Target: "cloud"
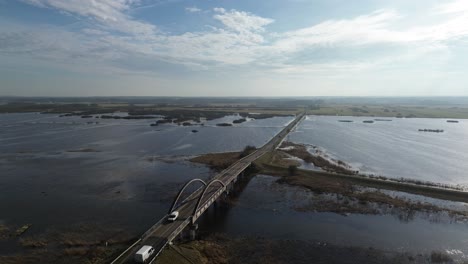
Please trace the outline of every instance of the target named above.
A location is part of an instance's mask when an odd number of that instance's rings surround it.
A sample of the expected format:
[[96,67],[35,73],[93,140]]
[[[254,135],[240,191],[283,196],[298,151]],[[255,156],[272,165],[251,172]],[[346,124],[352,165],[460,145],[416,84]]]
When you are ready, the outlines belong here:
[[124,33],[135,34],[142,34],[147,35],[151,34],[155,31],[156,27],[151,24],[135,20],[124,13],[132,7],[140,2],[137,0],[102,0],[98,1],[92,0],[21,0],[24,2],[43,8],[50,8],[59,10],[62,12],[89,18],[98,22],[104,27]]
[[304,28],[297,30],[287,32],[282,35],[281,46],[285,46],[285,48],[300,48],[309,45],[334,45],[339,43],[356,44],[363,44],[375,42],[381,42],[396,41],[401,38],[392,33],[386,28],[400,16],[392,10],[379,10],[368,15],[360,16],[352,19],[342,20],[329,20],[310,27]]
[[[420,24],[392,9],[377,10],[368,14],[346,19],[331,19],[306,27],[284,32],[270,32],[268,26],[275,22],[272,18],[268,18],[247,12],[232,9],[216,8],[210,13],[213,23],[211,27],[178,34],[174,34],[158,31],[156,25],[140,21],[129,15],[132,8],[139,6],[140,2],[136,0],[102,0],[98,2],[91,0],[22,0],[28,3],[43,8],[49,8],[91,20],[99,23],[86,23],[80,31],[74,31],[58,27],[0,27],[0,52],[9,55],[19,55],[46,60],[100,65],[132,71],[149,73],[155,69],[170,68],[168,64],[195,70],[218,70],[231,67],[287,74],[296,73],[348,72],[415,60],[429,53],[442,52],[447,55],[448,44],[468,37],[468,18],[466,13],[456,11],[464,1],[456,1],[433,7],[434,13],[427,16],[443,16],[431,24]],[[186,7],[187,12],[199,12],[197,7]],[[380,53],[369,55],[371,49],[379,49]],[[352,50],[359,54],[358,58],[350,56]]]
[[202,10],[200,8],[194,7],[187,7],[184,9],[188,12],[193,13],[201,12]]
[[214,8],[214,10],[217,14],[214,15],[214,19],[218,20],[228,28],[238,32],[255,31],[264,31],[264,27],[274,22],[274,19],[265,18],[251,14],[251,13],[241,11],[233,10],[227,11],[223,8]]
[[468,10],[468,1],[464,0],[458,0],[448,3],[440,4],[434,8],[435,11],[441,13],[445,14],[456,13],[460,13],[467,12]]

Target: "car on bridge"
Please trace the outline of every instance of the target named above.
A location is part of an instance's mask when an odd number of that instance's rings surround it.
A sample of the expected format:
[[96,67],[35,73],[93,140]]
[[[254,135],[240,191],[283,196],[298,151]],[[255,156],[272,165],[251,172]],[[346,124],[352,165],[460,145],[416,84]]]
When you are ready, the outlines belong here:
[[179,215],[179,212],[178,211],[174,211],[169,215],[168,220],[168,221],[173,222],[176,220]]

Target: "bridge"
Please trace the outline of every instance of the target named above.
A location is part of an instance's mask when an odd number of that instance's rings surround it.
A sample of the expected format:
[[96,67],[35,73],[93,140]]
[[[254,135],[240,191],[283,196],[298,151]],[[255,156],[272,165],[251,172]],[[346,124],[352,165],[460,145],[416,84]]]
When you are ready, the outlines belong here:
[[[266,144],[252,153],[242,158],[232,165],[215,176],[212,180],[207,182],[200,179],[193,179],[187,182],[181,189],[175,198],[167,214],[147,231],[133,244],[115,259],[111,264],[129,263],[133,263],[134,254],[144,245],[150,245],[154,247],[157,252],[149,263],[153,263],[165,247],[187,228],[194,234],[197,227],[196,222],[213,203],[224,194],[227,194],[234,185],[241,174],[256,160],[265,154],[277,148],[282,141],[289,133],[304,117],[305,113],[299,115]],[[186,188],[194,184],[202,185],[198,189],[193,192],[183,201],[179,201]],[[167,221],[168,214],[176,210],[180,213],[176,221],[172,222]]]

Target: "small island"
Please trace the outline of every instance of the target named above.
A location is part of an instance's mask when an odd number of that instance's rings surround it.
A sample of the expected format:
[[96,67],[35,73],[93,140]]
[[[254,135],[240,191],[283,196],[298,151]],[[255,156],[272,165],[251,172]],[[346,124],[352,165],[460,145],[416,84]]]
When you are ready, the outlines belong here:
[[225,127],[232,126],[232,124],[230,123],[218,123],[220,124],[216,124],[216,126]]
[[234,120],[233,123],[235,124],[239,124],[247,121],[246,118],[242,118],[240,119]]
[[442,133],[445,131],[442,129],[420,129],[417,131],[422,132],[427,132],[438,133]]

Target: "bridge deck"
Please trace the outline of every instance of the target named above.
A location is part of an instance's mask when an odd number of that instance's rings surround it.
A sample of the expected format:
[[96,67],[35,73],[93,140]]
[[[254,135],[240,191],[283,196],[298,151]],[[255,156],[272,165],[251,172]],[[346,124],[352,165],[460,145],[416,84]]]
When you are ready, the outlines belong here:
[[[177,209],[179,216],[177,220],[173,222],[166,221],[167,215],[162,218],[159,222],[154,225],[137,241],[110,264],[125,263],[133,263],[133,257],[137,250],[144,245],[152,245],[156,250],[157,254],[150,263],[152,263],[167,244],[171,241],[192,222],[192,215],[195,221],[226,189],[217,184],[209,186],[200,204],[199,208],[194,217],[193,214],[199,197],[202,193],[202,189],[199,189],[190,195]],[[301,121],[305,114],[302,114],[298,116],[287,126],[261,148],[233,164],[228,168],[216,175],[214,179],[220,180],[227,186],[233,181],[253,162],[266,153],[275,149],[294,127]]]

